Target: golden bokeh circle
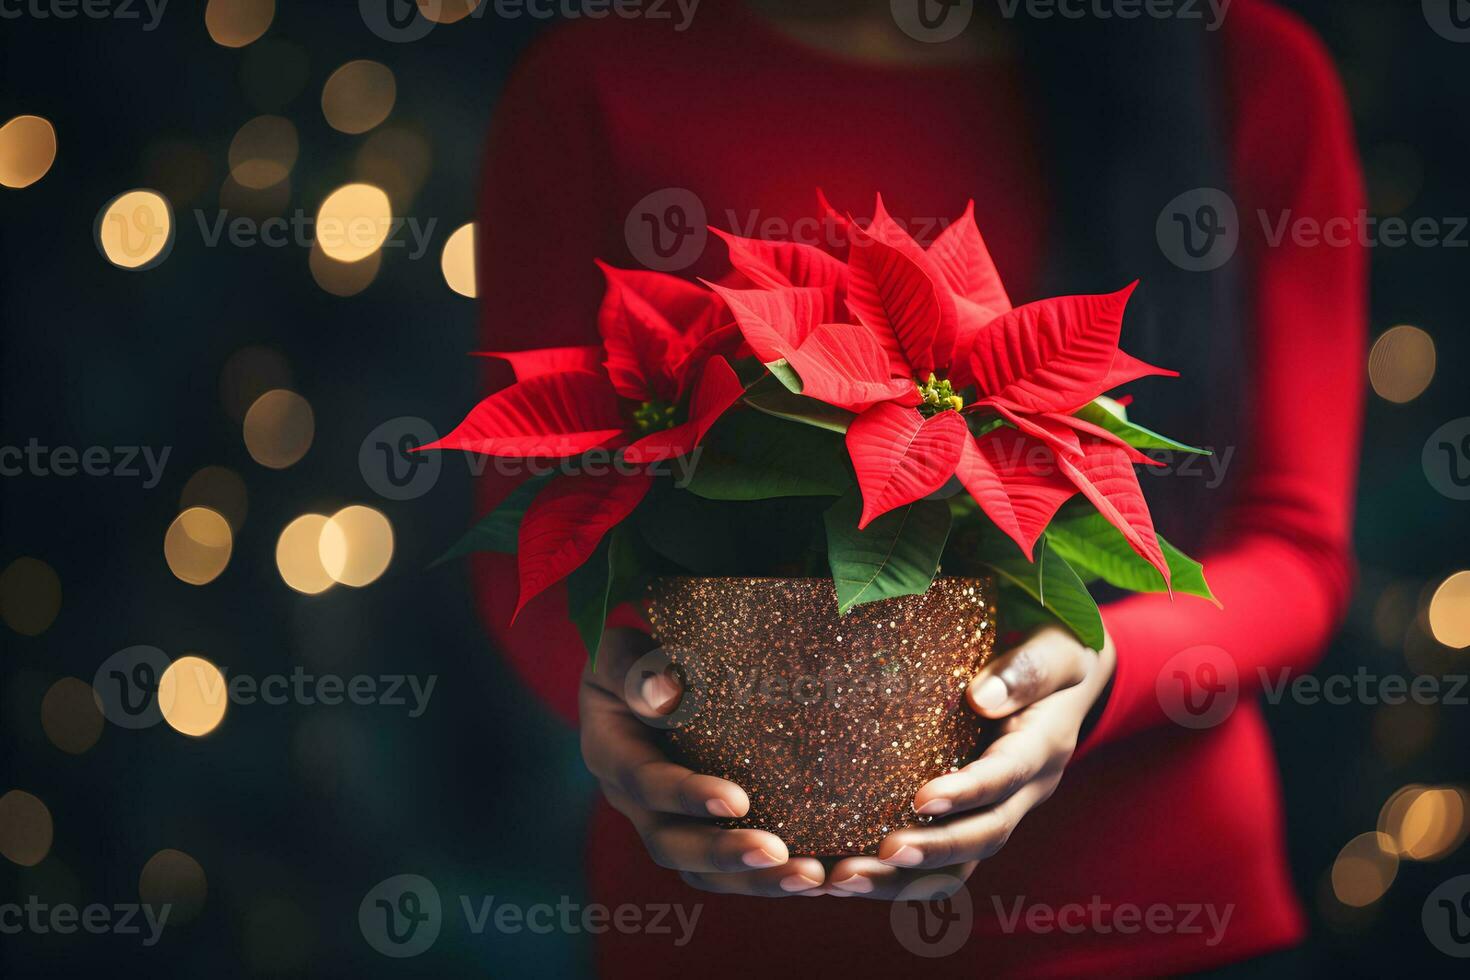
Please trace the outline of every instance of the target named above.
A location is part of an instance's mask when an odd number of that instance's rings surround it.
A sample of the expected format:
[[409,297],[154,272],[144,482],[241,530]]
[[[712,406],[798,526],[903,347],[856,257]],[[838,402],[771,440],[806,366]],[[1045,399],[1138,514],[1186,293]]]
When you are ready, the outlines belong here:
[[477,294],[475,237],[475,223],[467,223],[454,231],[446,241],[441,258],[441,268],[447,284],[454,292],[469,298],[475,298]]
[[349,297],[364,291],[375,279],[381,266],[381,251],[376,251],[362,261],[352,262],[341,262],[328,256],[322,249],[319,243],[314,243],[309,254],[308,262],[311,273],[318,286],[328,293],[341,297]]
[[232,552],[233,538],[229,523],[220,513],[206,507],[196,506],[183,510],[170,525],[165,535],[164,552],[169,568],[178,579],[192,585],[204,585],[218,577],[227,566]]
[[139,878],[139,895],[144,903],[154,906],[168,906],[170,910],[169,922],[175,925],[194,919],[204,906],[208,891],[206,874],[198,861],[185,852],[171,848],[165,848],[155,853],[144,865]]
[[158,703],[165,720],[171,727],[185,735],[200,737],[213,731],[222,722],[228,706],[228,695],[226,679],[221,671],[206,659],[195,655],[186,655],[175,660],[168,666],[159,680]]
[[1396,876],[1399,860],[1393,848],[1393,840],[1386,835],[1376,831],[1362,834],[1354,838],[1343,847],[1333,864],[1330,875],[1333,892],[1339,902],[1350,907],[1363,907],[1378,901],[1386,892]]
[[160,193],[147,189],[135,189],[118,195],[106,203],[99,212],[94,228],[95,237],[99,248],[106,259],[119,268],[130,271],[143,271],[161,263],[172,249],[175,233],[175,226],[171,205]]
[[274,186],[287,178],[295,164],[299,153],[299,140],[295,126],[288,119],[273,115],[261,115],[245,123],[235,135],[231,143],[228,154],[231,176],[235,182],[246,188],[258,190]]
[[334,581],[353,587],[363,587],[377,580],[390,564],[394,548],[394,539],[391,525],[386,516],[376,509],[360,505],[354,505],[342,509],[332,516],[321,530],[318,543],[321,566]]
[[179,502],[182,509],[198,506],[209,508],[224,517],[233,531],[238,532],[244,522],[248,509],[248,494],[242,478],[232,470],[222,466],[212,465],[202,468],[194,473],[186,483],[181,493]]
[[336,583],[321,563],[320,542],[323,530],[329,519],[325,515],[309,513],[295,519],[283,529],[276,546],[276,563],[283,580],[293,590],[310,595],[321,593]]
[[54,162],[57,149],[55,129],[49,121],[42,117],[33,115],[18,115],[0,126],[0,186],[18,189],[26,187],[41,179],[49,170]]
[[333,72],[324,85],[321,102],[324,116],[331,127],[346,134],[361,134],[374,128],[384,121],[392,111],[396,98],[396,82],[392,71],[381,63],[369,60],[355,60],[341,66]]
[[316,219],[316,244],[331,258],[341,262],[357,262],[368,258],[382,247],[392,229],[392,208],[388,195],[380,188],[366,183],[352,183],[336,189],[323,201]]
[[1397,325],[1382,333],[1373,344],[1369,357],[1369,378],[1374,391],[1385,400],[1396,403],[1407,403],[1422,394],[1434,377],[1436,366],[1436,350],[1432,337],[1419,327],[1408,325]]
[[274,469],[284,469],[299,461],[310,448],[314,437],[314,416],[309,403],[297,393],[284,389],[274,389],[261,394],[246,413],[243,424],[244,441],[252,458],[261,465]]
[[69,754],[80,755],[92,748],[100,738],[104,725],[104,716],[96,694],[91,685],[73,676],[60,679],[48,689],[41,702],[41,720],[43,731],[54,746]]
[[14,559],[0,574],[0,616],[9,628],[22,635],[33,636],[41,634],[52,624],[59,612],[61,601],[61,588],[59,578],[49,564],[34,558],[24,556]]
[[1431,632],[1438,642],[1455,649],[1470,647],[1470,570],[1457,572],[1445,579],[1436,589],[1429,603],[1428,620]]
[[205,24],[210,37],[221,46],[232,48],[245,47],[262,37],[272,23],[275,11],[275,0],[209,0],[205,12]]
[[13,789],[0,796],[0,854],[16,864],[26,867],[31,867],[41,862],[49,852],[53,841],[53,824],[51,814],[43,802],[32,794],[18,789]]

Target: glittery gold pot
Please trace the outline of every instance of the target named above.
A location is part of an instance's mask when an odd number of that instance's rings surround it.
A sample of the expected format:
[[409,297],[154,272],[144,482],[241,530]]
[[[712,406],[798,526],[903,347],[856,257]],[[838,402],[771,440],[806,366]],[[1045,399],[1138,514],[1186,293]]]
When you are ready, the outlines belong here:
[[686,695],[664,723],[671,754],[694,770],[730,779],[746,789],[752,804],[747,816],[725,824],[769,830],[782,838],[794,854],[825,855],[872,853],[889,831],[923,820],[912,811],[913,795],[923,783],[968,761],[975,753],[979,726],[962,698],[968,680],[991,655],[995,632],[991,583],[979,579],[941,578],[925,594],[864,603],[839,619],[833,585],[829,579],[666,578],[652,585],[650,618],[661,652],[684,676]]

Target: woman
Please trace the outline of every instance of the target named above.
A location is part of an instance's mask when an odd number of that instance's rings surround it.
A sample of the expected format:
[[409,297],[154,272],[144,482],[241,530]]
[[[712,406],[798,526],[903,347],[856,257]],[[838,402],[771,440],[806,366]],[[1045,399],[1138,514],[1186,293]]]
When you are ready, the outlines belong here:
[[[1109,643],[1096,653],[1055,629],[1033,635],[999,657],[969,686],[971,706],[1006,732],[973,765],[922,787],[914,804],[934,822],[891,834],[876,856],[827,861],[792,856],[774,834],[719,829],[710,818],[745,811],[740,787],[669,763],[635,713],[668,708],[678,691],[653,684],[629,705],[622,674],[646,641],[630,624],[612,633],[595,672],[577,681],[582,659],[559,591],[534,600],[510,630],[514,562],[488,555],[477,566],[487,624],[530,686],[581,728],[585,757],[608,797],[594,816],[587,861],[593,898],[607,904],[704,904],[692,941],[610,930],[598,938],[599,969],[608,976],[878,974],[921,967],[934,975],[1076,975],[1084,972],[1169,973],[1223,967],[1297,945],[1304,921],[1286,872],[1274,758],[1255,696],[1269,671],[1310,666],[1343,612],[1350,586],[1349,530],[1361,406],[1365,268],[1361,248],[1308,247],[1272,232],[1281,222],[1357,214],[1361,182],[1342,93],[1322,48],[1298,22],[1260,0],[1235,0],[1217,31],[1187,20],[1056,19],[977,17],[957,38],[936,44],[921,20],[897,29],[902,3],[705,2],[684,31],[668,20],[590,20],[554,29],[525,56],[498,108],[484,177],[480,274],[487,348],[592,343],[601,282],[593,258],[630,266],[674,256],[704,221],[748,236],[793,226],[813,213],[813,187],[860,215],[875,190],[921,236],[927,219],[958,215],[968,197],[1013,296],[1100,291],[1142,278],[1124,341],[1144,359],[1182,369],[1184,381],[1139,384],[1139,419],[1216,446],[1215,470],[1144,483],[1163,531],[1202,556],[1222,609],[1153,595],[1105,606]],[[905,926],[883,899],[964,885],[966,942],[945,957]],[[682,272],[714,277],[724,272],[723,248],[711,238]]]

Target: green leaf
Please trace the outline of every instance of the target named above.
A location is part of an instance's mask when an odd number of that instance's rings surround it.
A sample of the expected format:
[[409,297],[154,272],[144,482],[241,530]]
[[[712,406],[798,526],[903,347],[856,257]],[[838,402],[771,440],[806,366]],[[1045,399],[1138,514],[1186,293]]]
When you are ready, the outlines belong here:
[[786,389],[792,393],[799,395],[804,391],[804,383],[790,363],[783,358],[765,364],[774,377],[784,385]]
[[891,597],[924,593],[933,581],[951,526],[950,508],[945,500],[921,500],[878,517],[860,532],[857,527],[862,507],[860,491],[854,486],[826,511],[824,518],[827,535],[828,555],[836,591],[840,616],[858,604]]
[[568,611],[594,666],[607,615],[618,604],[638,598],[651,576],[640,556],[636,535],[625,525],[621,525],[605,536],[592,556],[567,577]]
[[1095,400],[1074,413],[1076,417],[1099,426],[1119,436],[1130,445],[1139,449],[1153,449],[1179,451],[1212,456],[1212,451],[1185,444],[1161,435],[1118,416]]
[[1028,562],[1016,545],[998,532],[987,533],[981,540],[980,552],[976,557],[1002,578],[1020,589],[1055,616],[1085,644],[1094,649],[1100,649],[1104,641],[1103,623],[1096,603],[1075,570],[1050,544],[1045,537],[1038,541],[1035,551],[1036,562]]
[[845,434],[850,423],[856,417],[853,413],[790,391],[775,379],[771,378],[759,381],[746,391],[745,402],[755,409],[769,415]]
[[536,475],[521,484],[497,507],[473,527],[453,546],[431,564],[431,568],[476,551],[492,551],[511,554],[517,553],[519,527],[527,509],[536,495],[555,474]]
[[756,412],[730,412],[718,422],[699,449],[686,488],[700,497],[719,500],[753,500],[780,497],[840,495],[852,481],[844,462],[846,455],[844,441],[826,430],[791,423]]
[[[1094,512],[1075,516],[1058,517],[1048,526],[1045,535],[1055,550],[1075,566],[1117,587],[1137,592],[1163,592],[1167,590],[1163,577],[1153,566],[1135,552],[1120,532],[1100,514]],[[1202,597],[1218,604],[1208,587],[1201,564],[1188,557],[1160,536],[1159,544],[1169,568],[1173,591]]]

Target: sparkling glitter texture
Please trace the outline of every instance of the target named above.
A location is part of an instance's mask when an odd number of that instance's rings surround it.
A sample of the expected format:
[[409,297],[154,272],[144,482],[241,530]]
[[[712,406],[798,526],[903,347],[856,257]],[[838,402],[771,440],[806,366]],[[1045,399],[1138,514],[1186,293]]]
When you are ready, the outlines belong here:
[[650,619],[659,642],[685,676],[686,693],[677,714],[686,718],[665,734],[673,756],[696,771],[721,776],[742,785],[752,801],[749,815],[722,824],[765,829],[781,837],[793,853],[812,855],[872,854],[889,831],[926,820],[913,813],[913,795],[924,782],[964,764],[974,756],[980,728],[963,697],[967,682],[992,654],[995,632],[991,583],[979,579],[941,578],[923,595],[882,600],[858,606],[840,618],[830,579],[665,578],[651,586]]

